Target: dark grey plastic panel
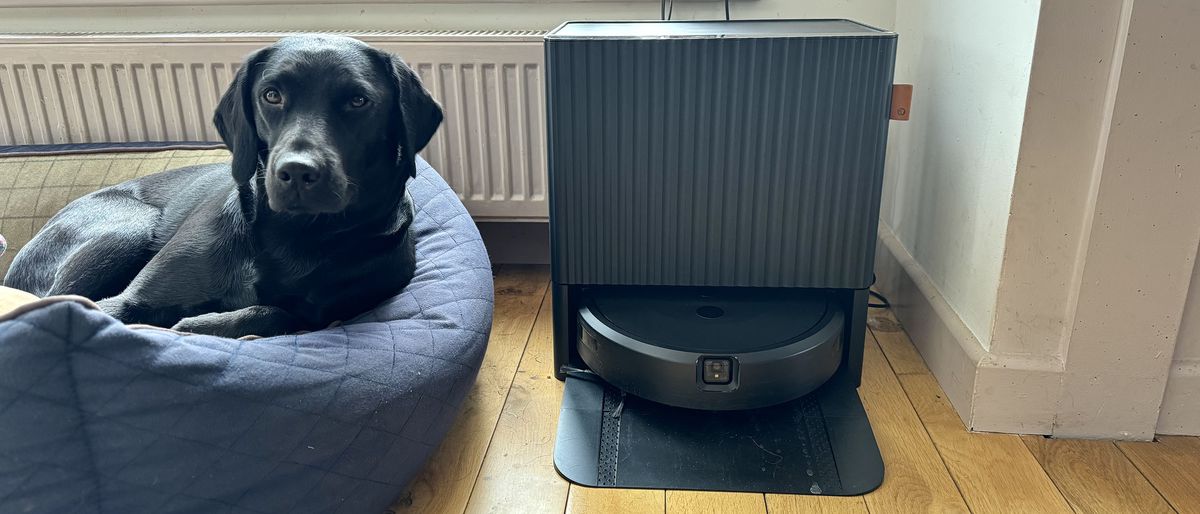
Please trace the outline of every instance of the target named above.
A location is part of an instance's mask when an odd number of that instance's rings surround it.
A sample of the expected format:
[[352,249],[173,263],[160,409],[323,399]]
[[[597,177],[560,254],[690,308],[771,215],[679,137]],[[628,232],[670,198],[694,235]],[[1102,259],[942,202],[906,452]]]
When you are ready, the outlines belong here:
[[634,39],[547,39],[546,44],[554,280],[560,284],[594,284],[865,288],[871,283],[895,51],[894,34],[870,37],[845,37]]
[[880,486],[884,477],[884,465],[866,413],[851,381],[836,378],[808,396],[770,408],[728,412],[695,410],[664,406],[627,394],[602,382],[570,376],[566,380],[554,451],[555,468],[570,481],[591,487],[678,489],[845,496],[866,494]]
[[565,23],[546,35],[549,39],[570,38],[666,38],[689,37],[817,37],[840,36],[886,36],[892,33],[845,19],[813,19],[799,20],[775,19],[771,20],[741,20],[734,22],[697,20],[693,21],[582,21]]

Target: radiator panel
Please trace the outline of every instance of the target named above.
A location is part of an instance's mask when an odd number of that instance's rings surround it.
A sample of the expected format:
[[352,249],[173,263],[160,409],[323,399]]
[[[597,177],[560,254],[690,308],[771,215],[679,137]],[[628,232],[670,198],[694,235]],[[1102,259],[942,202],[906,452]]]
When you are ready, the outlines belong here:
[[[157,141],[220,141],[210,118],[217,102],[246,55],[284,34],[253,34],[0,36],[0,145]],[[442,173],[475,218],[545,220],[547,213],[543,55],[540,33],[471,32],[467,33],[375,33],[349,34],[405,58],[446,111],[446,121],[422,155]]]

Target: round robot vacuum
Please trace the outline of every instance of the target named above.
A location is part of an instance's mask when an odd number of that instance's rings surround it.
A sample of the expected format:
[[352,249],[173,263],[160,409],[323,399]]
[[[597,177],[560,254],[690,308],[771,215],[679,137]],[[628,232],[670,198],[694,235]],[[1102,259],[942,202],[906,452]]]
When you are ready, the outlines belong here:
[[578,314],[581,328],[578,349],[581,357],[592,371],[619,389],[642,398],[672,406],[706,410],[734,410],[759,408],[779,404],[804,396],[822,385],[837,371],[842,357],[843,312],[824,290],[651,288],[641,287],[605,287],[585,290]]

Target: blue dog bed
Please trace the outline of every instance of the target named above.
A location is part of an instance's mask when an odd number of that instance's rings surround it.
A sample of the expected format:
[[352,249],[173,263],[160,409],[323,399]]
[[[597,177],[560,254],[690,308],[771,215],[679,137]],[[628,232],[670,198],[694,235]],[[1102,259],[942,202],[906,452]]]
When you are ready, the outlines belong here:
[[206,512],[382,512],[398,497],[450,428],[481,364],[492,320],[493,288],[489,261],[476,227],[455,194],[426,162],[418,161],[418,174],[409,186],[417,211],[413,225],[418,263],[415,278],[401,294],[343,326],[301,335],[247,341],[183,335],[159,329],[126,327],[79,299],[48,299],[0,318],[0,512]]

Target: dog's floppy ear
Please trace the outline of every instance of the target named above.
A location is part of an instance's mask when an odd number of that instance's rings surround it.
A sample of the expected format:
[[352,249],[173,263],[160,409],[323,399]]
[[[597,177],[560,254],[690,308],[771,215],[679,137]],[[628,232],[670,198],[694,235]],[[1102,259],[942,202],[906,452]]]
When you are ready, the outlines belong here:
[[257,51],[248,56],[219,102],[214,115],[213,122],[221,138],[232,154],[232,175],[237,183],[242,184],[251,180],[258,169],[261,149],[255,122],[253,89],[255,80],[254,69],[266,59],[272,49],[266,48]]
[[[410,159],[425,148],[443,121],[443,110],[421,83],[415,72],[397,56],[380,52],[387,61],[395,82],[399,110],[404,132],[401,139],[401,147],[398,151],[398,159]],[[415,167],[410,171],[415,174]]]

